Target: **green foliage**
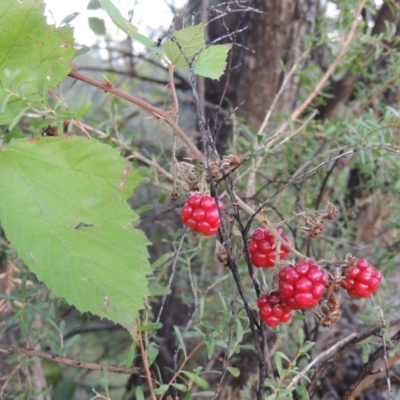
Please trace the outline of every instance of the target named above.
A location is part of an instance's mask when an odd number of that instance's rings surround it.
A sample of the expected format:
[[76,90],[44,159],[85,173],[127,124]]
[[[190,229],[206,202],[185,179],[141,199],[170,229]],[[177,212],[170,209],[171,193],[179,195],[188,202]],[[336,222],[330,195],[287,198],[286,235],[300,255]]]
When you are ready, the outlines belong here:
[[172,36],[173,40],[169,38],[165,45],[165,52],[170,62],[177,67],[187,68],[188,64],[194,62],[194,70],[196,74],[213,79],[219,79],[226,67],[226,61],[228,53],[230,49],[230,45],[213,45],[206,47],[204,36],[204,23],[187,28],[182,29],[174,32]]
[[0,118],[0,124],[15,124],[30,107],[42,101],[43,88],[53,88],[61,82],[72,69],[72,59],[74,55],[72,30],[67,28],[57,28],[47,25],[43,13],[44,3],[40,0],[32,0],[21,2],[13,0],[1,0],[0,5],[0,34],[1,38],[0,51],[0,103],[1,107]]
[[31,139],[15,140],[0,151],[0,220],[7,236],[30,269],[58,295],[64,297],[82,312],[88,311],[121,324],[134,334],[138,312],[143,306],[143,298],[149,294],[146,276],[151,273],[146,248],[148,242],[142,232],[133,227],[139,218],[125,202],[142,179],[115,150],[98,142],[76,137]]
[[152,51],[157,55],[161,55],[162,53],[161,49],[151,40],[145,36],[138,33],[138,29],[122,16],[120,12],[110,0],[99,0],[105,10],[111,18],[116,25],[135,40],[142,44]]

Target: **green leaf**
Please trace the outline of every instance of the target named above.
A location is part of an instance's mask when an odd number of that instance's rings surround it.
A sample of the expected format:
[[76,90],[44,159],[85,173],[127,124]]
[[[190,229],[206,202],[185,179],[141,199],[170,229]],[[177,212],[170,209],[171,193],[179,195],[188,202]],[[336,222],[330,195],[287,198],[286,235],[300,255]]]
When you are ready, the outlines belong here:
[[118,27],[137,41],[145,46],[156,54],[158,55],[162,55],[162,51],[152,40],[145,36],[138,33],[138,28],[133,25],[127,20],[124,18],[120,12],[110,0],[99,0],[105,10],[111,18],[114,23]]
[[224,72],[227,64],[227,56],[231,46],[227,44],[221,44],[219,45],[213,45],[208,47],[201,53],[199,55],[195,62],[195,66],[194,70],[196,74],[205,77],[213,79],[219,79]]
[[168,252],[159,257],[154,263],[152,263],[151,267],[153,270],[156,269],[160,268],[172,257],[174,253],[170,252]]
[[137,386],[135,390],[135,399],[138,400],[145,400],[143,389],[139,386]]
[[106,32],[105,24],[103,19],[98,18],[94,17],[89,17],[88,19],[88,23],[91,30],[97,35],[104,35]]
[[193,391],[191,388],[186,394],[184,400],[190,400],[192,396]]
[[196,392],[195,395],[197,397],[214,397],[215,393],[212,391],[202,391],[200,392]]
[[241,323],[240,320],[237,320],[236,323],[236,339],[239,344],[243,339],[243,328]]
[[154,323],[153,323],[141,326],[138,329],[138,331],[145,332],[155,331],[161,329],[163,325],[164,324],[158,322]]
[[75,58],[85,54],[91,51],[91,48],[89,47],[83,47],[81,48],[76,51]]
[[235,377],[241,376],[240,375],[240,370],[237,368],[229,366],[230,367],[227,367],[228,372],[229,372]]
[[[204,38],[204,24],[200,22],[200,24],[179,30],[174,32],[172,36],[174,37],[179,44],[179,46],[173,41],[171,39],[167,39],[165,47],[165,53],[172,64],[179,67],[186,68],[188,64],[182,52],[184,53],[188,61],[191,62],[196,54],[206,46]],[[182,47],[182,50],[178,47]]]
[[290,364],[290,359],[283,353],[279,351],[278,352],[277,350],[276,355],[284,359]]
[[183,375],[184,374],[190,379],[197,385],[201,388],[203,389],[207,389],[209,386],[208,382],[206,381],[202,378],[197,375],[187,371],[182,371]]
[[130,368],[132,366],[133,362],[136,352],[136,345],[134,344],[132,344],[130,348],[129,352],[125,365],[126,368]]
[[182,384],[174,383],[171,385],[180,391],[186,392],[187,391],[187,387],[184,385]]
[[80,13],[79,12],[75,12],[73,13],[68,15],[61,21],[60,25],[66,25],[73,21]]
[[185,358],[187,357],[187,353],[185,343],[183,339],[182,335],[178,327],[174,326],[174,330],[180,346],[185,356]]
[[302,347],[302,344],[303,346],[305,336],[304,331],[302,328],[299,328],[298,332],[298,336],[299,346]]
[[163,394],[168,390],[169,386],[170,385],[164,384],[162,385],[160,385],[160,387],[156,389],[154,389],[154,393],[158,395],[162,395]]
[[88,10],[94,10],[99,9],[101,8],[101,4],[100,4],[99,0],[90,0],[90,1],[87,7]]
[[151,342],[147,347],[146,351],[147,351],[148,360],[149,366],[151,366],[156,358],[159,352],[159,350],[157,346],[154,342]]
[[276,368],[280,377],[282,376],[283,371],[282,360],[280,356],[276,353],[274,356],[274,360],[275,362]]
[[[43,14],[44,4],[42,0],[27,0],[22,2],[14,0],[0,0],[0,35],[1,39],[0,56],[0,104],[12,92],[19,91],[18,95],[13,97],[8,103],[0,117],[0,124],[9,124],[28,103],[20,98],[41,94],[43,87],[55,87],[66,77],[73,67],[72,60],[74,54],[72,29],[66,28],[57,28],[46,24],[46,20]],[[19,72],[12,77],[7,76],[6,70]],[[15,90],[11,90],[10,83]]]
[[204,37],[204,23],[200,24],[176,31],[172,35],[176,40],[167,39],[165,47],[165,53],[173,65],[183,68],[187,68],[188,62],[192,62],[197,53],[197,56],[194,62],[194,70],[196,74],[213,79],[219,79],[226,67],[226,59],[231,46],[227,44],[216,45],[212,45],[206,48]]
[[26,265],[57,295],[63,297],[82,312],[88,311],[125,326],[134,336],[138,311],[143,308],[143,299],[149,295],[147,275],[151,274],[146,246],[148,242],[143,232],[131,226],[139,219],[126,202],[142,178],[117,151],[96,141],[78,137],[64,136],[65,137],[30,139],[16,139],[4,148],[0,148],[0,220],[7,237],[11,242]]
[[78,120],[82,118],[88,112],[92,106],[92,102],[90,99],[83,104],[77,113],[76,118]]

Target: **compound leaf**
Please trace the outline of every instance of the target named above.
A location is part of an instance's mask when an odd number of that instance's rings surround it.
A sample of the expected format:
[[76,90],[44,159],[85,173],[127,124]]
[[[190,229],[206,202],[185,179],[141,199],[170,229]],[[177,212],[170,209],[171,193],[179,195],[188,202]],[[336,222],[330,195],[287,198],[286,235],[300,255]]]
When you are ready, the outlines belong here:
[[63,297],[82,312],[88,311],[111,320],[124,326],[134,335],[136,331],[136,320],[139,309],[143,308],[143,298],[149,295],[147,276],[151,273],[147,249],[148,242],[143,232],[132,227],[138,222],[138,217],[126,202],[142,178],[117,151],[96,141],[77,137],[65,136],[56,138],[16,139],[0,150],[0,219],[6,235],[28,267],[56,294]]
[[[12,93],[12,98],[8,100],[4,110],[0,115],[0,124],[9,124],[30,101],[25,99],[33,98],[38,94],[42,94],[44,87],[55,87],[67,76],[73,66],[71,61],[74,55],[72,30],[68,28],[57,28],[47,25],[43,14],[44,4],[42,0],[26,0],[22,1],[10,0],[0,0],[0,104]],[[11,77],[8,71],[14,71]]]

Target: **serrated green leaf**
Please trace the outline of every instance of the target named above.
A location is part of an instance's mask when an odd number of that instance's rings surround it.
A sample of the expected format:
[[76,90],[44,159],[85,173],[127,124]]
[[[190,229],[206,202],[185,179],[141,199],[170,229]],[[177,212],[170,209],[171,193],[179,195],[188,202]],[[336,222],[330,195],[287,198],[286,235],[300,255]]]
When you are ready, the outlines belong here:
[[175,31],[172,35],[179,44],[179,46],[173,41],[171,39],[167,39],[165,46],[165,53],[172,64],[178,67],[186,68],[188,64],[185,58],[185,56],[190,63],[196,54],[205,47],[204,32],[204,24],[200,22],[200,24],[179,30]]
[[106,32],[105,24],[104,20],[99,18],[93,17],[89,17],[88,19],[88,23],[91,30],[97,35],[104,35]]
[[235,377],[241,376],[240,375],[240,370],[237,368],[229,366],[230,367],[227,367],[228,372],[229,372]]
[[197,385],[201,388],[203,389],[207,389],[209,386],[208,382],[206,381],[202,378],[197,375],[187,371],[182,371],[183,375],[184,374],[190,379]]
[[[42,93],[43,86],[55,87],[67,76],[73,66],[71,61],[75,53],[73,46],[73,39],[72,30],[68,28],[57,28],[47,25],[43,14],[44,4],[42,0],[26,0],[22,2],[14,0],[0,0],[0,35],[1,39],[0,54],[0,103],[10,94],[9,79],[4,71],[8,70],[13,71],[18,70],[18,74],[13,77],[12,82],[13,88],[18,88],[19,96],[26,97]],[[13,96],[0,116],[0,124],[9,124],[18,114],[22,108],[27,106],[26,102],[17,96]]]
[[142,178],[117,151],[96,141],[77,137],[66,137],[15,140],[0,150],[0,220],[7,236],[25,263],[56,295],[63,297],[82,312],[88,311],[111,320],[124,326],[134,335],[139,309],[143,308],[143,299],[149,295],[147,275],[151,274],[146,247],[149,243],[142,231],[132,228],[132,223],[138,218],[126,201]]
[[231,46],[227,44],[222,44],[218,45],[212,45],[207,48],[202,52],[199,55],[195,62],[194,67],[195,74],[205,77],[218,80],[224,72],[227,64],[227,56]]
[[156,54],[158,55],[162,55],[162,51],[152,40],[145,36],[138,33],[138,28],[133,25],[127,20],[124,18],[118,9],[110,0],[100,0],[101,5],[111,18],[115,25],[117,26],[134,39],[145,46]]

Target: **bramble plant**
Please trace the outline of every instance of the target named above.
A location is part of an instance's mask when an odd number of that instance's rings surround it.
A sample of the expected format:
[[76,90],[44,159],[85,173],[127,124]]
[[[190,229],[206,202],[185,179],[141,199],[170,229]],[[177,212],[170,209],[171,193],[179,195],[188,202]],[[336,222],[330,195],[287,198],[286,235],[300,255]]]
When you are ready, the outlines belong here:
[[[156,41],[140,33],[111,0],[90,0],[88,10],[103,10],[117,27],[128,35],[130,45],[138,41],[146,50],[143,61],[128,73],[129,83],[118,80],[114,70],[99,80],[83,74],[78,57],[88,51],[75,43],[70,25],[78,13],[65,18],[60,28],[46,23],[43,0],[1,0],[0,5],[0,292],[0,311],[6,316],[0,326],[1,351],[10,366],[0,380],[0,398],[81,398],[93,390],[95,398],[176,399],[299,399],[320,398],[330,366],[339,363],[343,354],[361,344],[363,368],[343,390],[336,379],[335,398],[351,399],[374,384],[365,379],[381,357],[388,397],[394,399],[390,371],[398,358],[399,320],[389,318],[397,306],[377,290],[383,282],[387,294],[398,253],[398,205],[400,162],[399,111],[377,99],[389,93],[370,91],[366,82],[386,76],[370,61],[364,69],[361,57],[378,58],[389,75],[386,90],[400,80],[395,62],[400,62],[400,52],[387,43],[398,43],[397,31],[385,19],[386,31],[371,31],[362,15],[377,12],[366,1],[334,2],[341,15],[337,22],[325,10],[316,21],[318,30],[309,32],[287,60],[282,54],[270,67],[267,62],[255,70],[279,68],[279,83],[268,109],[257,107],[244,117],[247,104],[232,105],[225,97],[234,83],[236,91],[245,90],[236,73],[240,66],[251,70],[254,58],[241,34],[262,25],[258,19],[269,15],[262,3],[245,1],[211,2],[206,6],[188,1],[168,30]],[[327,81],[359,78],[343,118],[335,118]],[[285,89],[297,87],[290,115],[281,101]],[[62,364],[102,374],[78,378],[76,371],[68,379]],[[96,34],[106,35],[104,20],[91,17],[88,24]],[[365,314],[350,310],[351,298],[370,298],[373,306],[359,303]],[[379,204],[382,196],[390,199],[372,224],[370,204]],[[208,105],[205,77],[214,82],[207,89],[221,94],[218,104]],[[400,24],[400,15],[385,3],[381,8]],[[140,85],[143,80],[154,84],[165,83],[162,92]],[[190,107],[184,107],[183,87],[191,92]],[[372,326],[352,326],[357,317]],[[193,5],[191,24],[187,21],[188,5]],[[214,23],[218,25],[216,38],[209,38]],[[239,62],[242,50],[252,55]],[[376,229],[366,239],[368,224]],[[99,358],[94,343],[105,350]],[[129,375],[127,383],[113,375]],[[110,54],[127,51],[109,47]],[[146,117],[131,123],[142,112]],[[90,90],[105,92],[102,98]],[[357,229],[363,217],[368,223]],[[258,95],[250,90],[251,102]],[[85,355],[99,362],[86,362]],[[90,331],[91,339],[80,338]],[[260,127],[256,132],[256,113]]]

